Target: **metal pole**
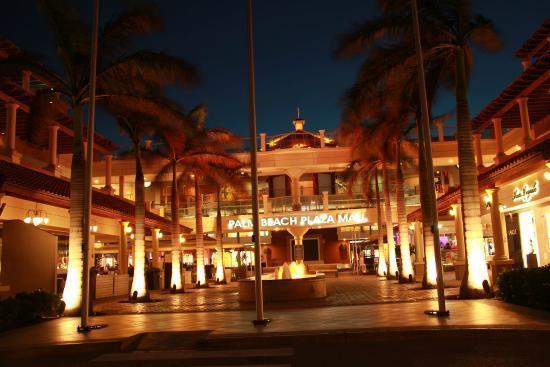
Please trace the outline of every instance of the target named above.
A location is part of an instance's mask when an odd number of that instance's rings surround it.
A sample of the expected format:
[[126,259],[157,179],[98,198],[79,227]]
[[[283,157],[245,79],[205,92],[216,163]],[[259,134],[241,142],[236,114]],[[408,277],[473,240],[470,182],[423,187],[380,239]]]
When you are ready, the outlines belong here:
[[434,249],[437,277],[438,311],[426,311],[426,313],[438,316],[448,316],[450,311],[446,310],[444,291],[443,274],[439,241],[439,235],[437,205],[435,193],[435,187],[433,177],[433,165],[431,145],[431,135],[429,125],[429,112],[426,89],[422,49],[420,35],[419,19],[416,0],[411,0],[415,45],[418,67],[418,83],[421,106],[421,124],[423,139],[418,143],[424,145],[424,150],[426,162],[426,173],[427,177],[425,177],[427,195],[431,206],[429,209],[433,214],[433,221],[431,227],[434,239]]
[[80,332],[86,332],[106,325],[100,325],[92,326],[88,324],[89,314],[89,282],[90,268],[89,264],[90,240],[90,226],[92,190],[92,175],[93,157],[94,135],[95,102],[96,96],[96,76],[97,54],[98,34],[99,0],[93,0],[93,17],[91,47],[90,76],[89,97],[87,135],[87,152],[86,159],[84,209],[83,232],[83,241],[82,245],[83,257],[82,299],[81,308],[81,325],[76,329]]
[[252,0],[247,0],[247,24],[248,46],[249,85],[249,126],[251,146],[250,145],[251,165],[252,201],[253,242],[254,243],[255,275],[255,289],[256,319],[252,321],[254,325],[266,325],[270,320],[264,318],[263,302],[261,258],[261,247],[259,231],[259,212],[257,162],[256,120],[255,99],[254,65],[253,42],[252,9]]

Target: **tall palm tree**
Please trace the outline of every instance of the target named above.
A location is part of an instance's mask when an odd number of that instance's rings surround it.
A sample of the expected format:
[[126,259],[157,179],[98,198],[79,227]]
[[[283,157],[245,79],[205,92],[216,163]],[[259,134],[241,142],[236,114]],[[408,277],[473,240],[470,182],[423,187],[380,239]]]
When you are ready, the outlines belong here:
[[[193,185],[195,193],[196,254],[197,266],[197,282],[199,286],[206,285],[206,280],[204,266],[204,237],[202,218],[203,207],[201,189],[201,178],[207,178],[213,180],[219,185],[223,185],[230,181],[229,176],[226,171],[242,168],[242,162],[226,152],[226,148],[240,144],[240,139],[226,129],[210,129],[204,127],[207,112],[205,106],[199,105],[189,113],[186,122],[174,128],[160,130],[157,135],[163,143],[161,146],[160,151],[167,161],[166,165],[161,169],[159,176],[170,172],[172,176],[172,200],[171,205],[173,232],[172,247],[173,255],[179,256],[179,241],[174,240],[174,233],[179,233],[179,228],[175,227],[174,223],[179,223],[179,204],[177,187],[183,184]],[[181,284],[173,277],[171,283],[179,289]],[[179,273],[179,268],[174,270],[175,265],[173,260],[173,272]]]
[[134,187],[135,215],[135,231],[134,272],[130,295],[138,300],[148,298],[145,280],[145,183],[142,163],[144,159],[150,161],[155,158],[155,154],[150,150],[141,151],[140,143],[146,133],[153,133],[156,129],[167,128],[186,122],[186,117],[177,104],[165,98],[161,95],[149,93],[147,101],[142,97],[141,104],[148,104],[147,109],[141,108],[138,113],[133,105],[130,109],[117,101],[117,97],[113,97],[104,105],[115,117],[120,128],[130,138],[132,145],[131,154],[135,161],[135,183]]
[[[387,276],[388,269],[386,259],[386,249],[384,244],[383,221],[381,201],[379,189],[378,172],[379,160],[375,157],[362,156],[360,159],[356,159],[343,174],[344,179],[347,181],[348,192],[351,193],[352,187],[361,177],[364,196],[366,198],[370,198],[370,183],[374,175],[375,197],[377,212],[377,226],[379,257],[379,261],[377,271],[377,275],[381,277]],[[355,157],[355,152],[351,154]]]
[[[89,101],[89,87],[90,33],[87,24],[72,4],[65,0],[40,0],[39,4],[55,37],[57,55],[59,59],[61,73],[53,72],[35,59],[22,52],[2,61],[3,68],[25,69],[47,81],[68,105],[72,119],[74,136],[71,169],[71,189],[68,274],[63,296],[68,314],[78,314],[80,307],[82,284],[82,262],[82,240],[84,235],[88,235],[89,229],[83,228],[84,202],[84,185],[83,112],[84,107]],[[197,73],[195,68],[184,60],[162,53],[144,50],[132,51],[135,40],[159,29],[161,22],[154,8],[147,6],[126,11],[104,24],[99,34],[97,76],[97,101],[101,104],[114,96],[118,97],[118,102],[130,107],[141,98],[139,91],[146,90],[149,84],[160,86],[172,83],[188,86],[197,83]],[[43,120],[37,118],[35,122],[37,128],[47,128]]]
[[[434,68],[439,70],[438,84],[453,87],[456,99],[457,134],[460,182],[466,245],[466,269],[462,281],[460,293],[463,298],[484,296],[484,285],[488,284],[488,276],[483,245],[478,192],[477,171],[473,151],[472,135],[468,101],[468,81],[473,61],[472,45],[486,51],[495,51],[500,49],[502,45],[491,21],[480,15],[473,14],[471,0],[426,0],[419,2],[419,15],[423,34],[424,58],[428,68]],[[342,38],[340,44],[345,46],[339,49],[340,53],[354,53],[372,50],[374,46],[383,42],[403,45],[403,51],[413,46],[410,5],[408,0],[382,0],[379,2],[382,12],[381,16],[356,27],[354,31]],[[407,57],[386,62],[386,70],[391,71],[403,64],[414,64],[414,52]]]

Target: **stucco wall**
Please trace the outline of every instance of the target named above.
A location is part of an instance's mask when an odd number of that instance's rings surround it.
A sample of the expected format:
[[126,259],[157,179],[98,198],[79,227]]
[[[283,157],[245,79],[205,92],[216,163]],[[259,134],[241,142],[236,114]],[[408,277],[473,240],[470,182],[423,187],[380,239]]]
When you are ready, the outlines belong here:
[[26,224],[19,220],[3,221],[3,233],[2,264],[1,283],[6,284],[10,286],[10,292],[13,294],[25,291],[32,291],[40,288],[49,292],[55,292],[56,274],[57,237],[46,232],[32,225]]

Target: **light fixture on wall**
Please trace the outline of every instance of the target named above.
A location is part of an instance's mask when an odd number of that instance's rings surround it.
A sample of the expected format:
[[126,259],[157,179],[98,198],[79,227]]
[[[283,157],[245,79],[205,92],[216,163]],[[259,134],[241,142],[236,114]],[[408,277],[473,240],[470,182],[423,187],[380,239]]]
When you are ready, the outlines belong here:
[[186,241],[185,237],[181,234],[179,236],[179,243],[181,244],[186,242]]
[[158,240],[159,239],[162,239],[163,238],[163,234],[160,230],[157,235]]
[[144,187],[146,188],[150,187],[152,183],[150,182],[152,181],[145,181],[144,183]]
[[24,223],[28,224],[32,223],[35,226],[39,226],[37,225],[43,224],[47,225],[49,223],[49,219],[46,212],[42,210],[34,209],[36,210],[28,210],[26,215],[24,219],[23,218]]
[[90,232],[95,233],[98,231],[98,226],[96,224],[92,224],[91,226],[90,224]]
[[453,209],[452,207],[449,211],[449,215],[454,217],[456,214],[454,207]]
[[125,230],[127,234],[128,232],[128,234],[132,233],[133,230],[131,226],[129,225],[128,225]]
[[490,209],[492,205],[492,203],[491,196],[488,194],[484,196],[484,200],[486,208],[486,209]]

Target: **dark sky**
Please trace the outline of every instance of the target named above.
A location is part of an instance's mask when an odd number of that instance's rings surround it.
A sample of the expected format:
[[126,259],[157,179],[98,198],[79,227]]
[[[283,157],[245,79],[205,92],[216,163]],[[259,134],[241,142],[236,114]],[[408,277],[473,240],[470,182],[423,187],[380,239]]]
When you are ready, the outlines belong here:
[[[349,30],[352,24],[376,16],[375,0],[255,0],[255,49],[258,132],[275,134],[289,131],[298,105],[308,130],[325,129],[332,132],[337,125],[340,116],[339,97],[354,79],[360,60],[335,61],[329,56],[336,36]],[[187,109],[203,101],[209,108],[208,126],[227,127],[241,135],[247,135],[247,84],[245,0],[157,0],[164,20],[164,30],[143,41],[140,46],[181,56],[197,65],[201,70],[204,80],[201,87],[183,92],[179,91],[172,93]],[[471,111],[473,116],[491,100],[521,72],[520,62],[511,55],[549,14],[549,7],[539,0],[524,0],[518,3],[507,0],[476,0],[476,10],[494,21],[505,43],[505,48],[497,54],[475,53],[475,67],[470,88]],[[6,36],[20,46],[52,59],[53,41],[45,22],[33,0],[12,1],[0,14],[0,34]],[[121,145],[127,145],[126,139],[119,134],[114,122],[103,114],[99,114],[98,130]],[[102,20],[109,18],[123,4],[132,2],[127,0],[102,0]],[[454,98],[448,93],[439,99],[436,112],[448,111],[453,108]],[[76,2],[81,9],[90,11],[92,0]]]

